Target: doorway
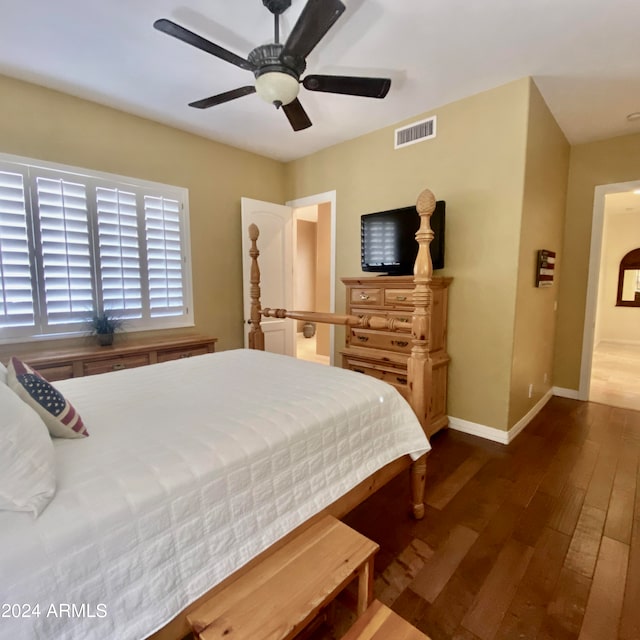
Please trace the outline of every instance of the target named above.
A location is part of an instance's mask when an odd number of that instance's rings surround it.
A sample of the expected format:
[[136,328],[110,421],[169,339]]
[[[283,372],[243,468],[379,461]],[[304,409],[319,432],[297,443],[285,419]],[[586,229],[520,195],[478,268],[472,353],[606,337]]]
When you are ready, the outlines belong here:
[[[334,267],[335,225],[333,215],[334,208],[332,200],[322,201],[322,196],[314,196],[310,202],[307,198],[288,203],[293,207],[293,304],[295,309],[322,312],[331,312],[335,311],[334,298]],[[333,326],[328,324],[295,321],[295,354],[297,358],[327,365],[332,363],[333,343]]]
[[595,191],[591,246],[579,398],[609,405],[640,410],[640,389],[637,384],[640,374],[640,309],[615,305],[620,260],[627,252],[640,246],[640,181],[599,186]]
[[[260,252],[261,300],[263,306],[293,310],[335,312],[335,227],[336,193],[332,191],[287,202],[283,205],[243,198],[241,204],[244,304],[245,348],[248,342],[250,311],[251,267],[247,229],[252,222],[259,228],[258,248]],[[263,318],[261,323],[264,334],[265,350],[328,364],[333,364],[334,336],[334,325],[319,324],[305,328],[292,319]],[[314,336],[305,338],[311,329]]]

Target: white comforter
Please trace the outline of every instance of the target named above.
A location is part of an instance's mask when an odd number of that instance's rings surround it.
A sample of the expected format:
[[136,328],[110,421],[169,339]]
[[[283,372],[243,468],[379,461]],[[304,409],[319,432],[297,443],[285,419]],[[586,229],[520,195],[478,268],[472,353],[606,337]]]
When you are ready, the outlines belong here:
[[409,452],[415,459],[430,447],[408,404],[391,386],[364,375],[256,351],[238,350],[55,383],[82,415],[91,437],[81,440],[56,440],[58,493],[38,519],[24,513],[0,512],[0,604],[24,606],[0,610],[0,638],[15,640],[142,639],[157,630],[195,599],[310,516],[328,505],[383,465]]

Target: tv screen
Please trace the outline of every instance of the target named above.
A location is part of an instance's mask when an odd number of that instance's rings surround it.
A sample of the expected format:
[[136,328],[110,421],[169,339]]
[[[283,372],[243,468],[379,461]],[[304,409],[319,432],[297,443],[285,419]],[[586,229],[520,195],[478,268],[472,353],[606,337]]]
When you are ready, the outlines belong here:
[[[361,215],[361,269],[366,272],[383,272],[392,275],[411,275],[419,246],[414,238],[420,223],[420,218],[414,205],[392,210]],[[430,251],[434,269],[442,269],[444,265],[445,213],[445,201],[436,201],[436,206],[431,219],[431,227],[434,232],[434,238],[430,245]]]

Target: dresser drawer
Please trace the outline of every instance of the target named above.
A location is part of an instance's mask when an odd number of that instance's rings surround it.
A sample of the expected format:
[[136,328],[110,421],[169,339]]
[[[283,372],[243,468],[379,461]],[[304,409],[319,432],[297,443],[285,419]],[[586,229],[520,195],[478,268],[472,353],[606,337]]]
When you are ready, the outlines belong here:
[[[412,321],[412,315],[410,311],[386,311],[375,309],[366,309],[353,307],[350,315],[354,315],[360,318],[365,315],[388,318],[394,318],[400,321],[411,323]],[[398,332],[403,333],[410,333],[410,329],[398,329]]]
[[407,375],[406,370],[399,369],[395,369],[374,364],[369,362],[356,359],[357,358],[345,357],[344,367],[356,372],[361,373],[384,381],[399,389],[406,398],[408,394],[407,383]]
[[68,364],[51,366],[44,366],[34,367],[46,380],[51,382],[66,379],[73,377],[73,367],[71,363]]
[[387,288],[384,292],[384,302],[385,306],[400,306],[413,307],[413,289]]
[[410,353],[412,346],[411,337],[406,333],[386,332],[369,329],[352,328],[350,338],[350,345],[397,352],[402,353]]
[[155,363],[214,352],[217,339],[202,335],[153,339],[139,339],[135,341],[119,343],[106,347],[89,344],[69,350],[51,351],[47,350],[15,354],[49,380],[54,381],[144,366]]
[[157,362],[164,362],[191,357],[193,356],[202,355],[209,353],[209,349],[205,346],[194,346],[196,347],[161,351],[158,352],[157,357]]
[[381,305],[383,300],[383,290],[379,288],[363,288],[357,287],[355,288],[351,288],[350,293],[350,298],[351,304],[362,305]]
[[91,375],[144,366],[149,364],[149,357],[147,353],[128,356],[116,357],[108,359],[101,359],[92,361],[88,360],[83,363],[83,371],[84,375]]

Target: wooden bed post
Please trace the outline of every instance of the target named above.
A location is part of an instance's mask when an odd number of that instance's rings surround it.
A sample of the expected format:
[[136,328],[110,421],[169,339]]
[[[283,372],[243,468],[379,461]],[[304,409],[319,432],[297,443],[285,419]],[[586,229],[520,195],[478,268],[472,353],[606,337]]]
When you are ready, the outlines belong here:
[[260,279],[260,271],[257,259],[260,253],[257,247],[257,240],[259,236],[259,228],[254,224],[249,225],[249,236],[251,243],[249,254],[251,258],[250,281],[250,329],[248,339],[250,349],[264,350],[264,334],[261,327]]
[[[407,365],[408,369],[409,395],[410,403],[426,434],[429,434],[429,414],[431,394],[432,374],[431,361],[429,353],[429,340],[431,320],[432,290],[430,286],[433,270],[429,247],[434,235],[430,225],[430,218],[434,211],[436,202],[434,194],[426,188],[417,198],[416,208],[420,217],[420,226],[415,236],[419,247],[414,269],[414,286],[413,299],[414,309],[412,317],[412,349]],[[424,492],[426,468],[426,454],[412,464],[412,493],[414,518],[421,519],[424,515]]]
[[427,434],[428,432],[431,373],[431,362],[429,352],[429,339],[431,316],[432,293],[430,286],[433,270],[429,249],[429,245],[434,236],[430,223],[430,218],[435,208],[435,198],[431,190],[424,190],[418,197],[416,207],[420,217],[420,226],[415,236],[419,247],[414,269],[414,281],[412,325],[412,348],[408,363],[408,371],[410,403]]

